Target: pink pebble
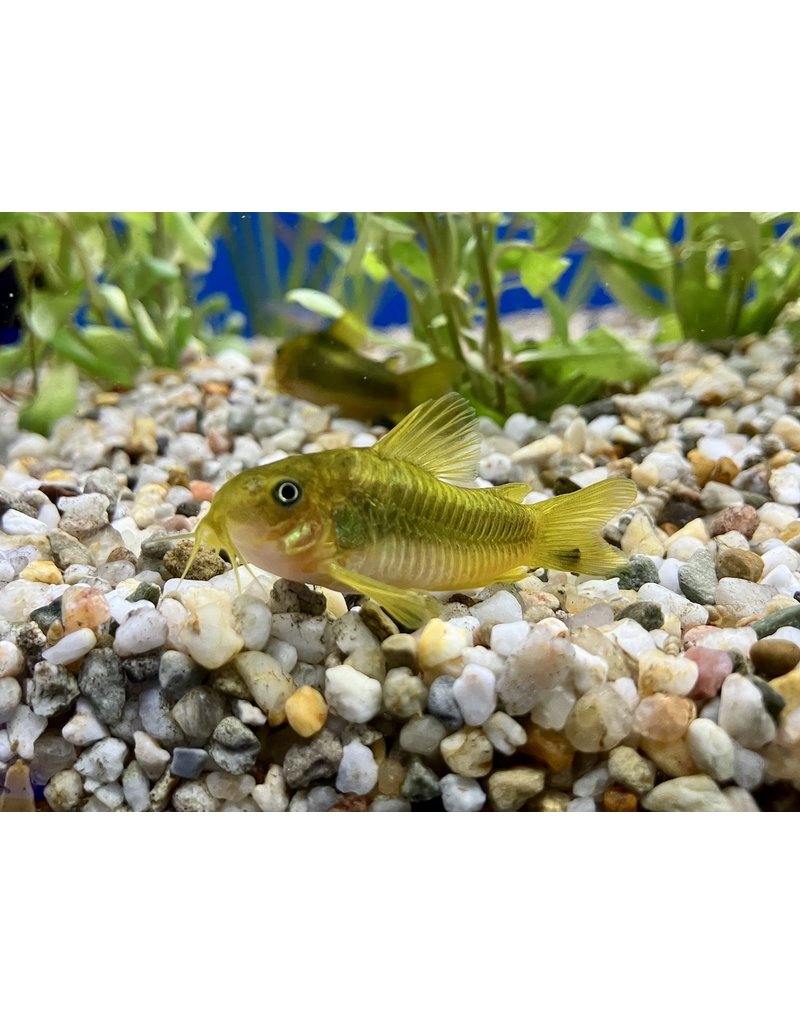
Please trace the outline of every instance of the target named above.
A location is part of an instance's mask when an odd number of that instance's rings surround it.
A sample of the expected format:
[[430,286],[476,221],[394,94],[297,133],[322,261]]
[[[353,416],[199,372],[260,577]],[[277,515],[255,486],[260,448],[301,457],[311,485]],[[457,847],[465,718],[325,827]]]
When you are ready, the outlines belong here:
[[192,480],[189,485],[193,498],[198,501],[212,500],[215,493],[215,489],[210,483],[198,480]]
[[694,647],[685,652],[684,656],[697,664],[699,673],[697,681],[689,696],[694,699],[710,699],[718,694],[724,680],[733,670],[733,664],[731,658],[726,652],[698,647]]

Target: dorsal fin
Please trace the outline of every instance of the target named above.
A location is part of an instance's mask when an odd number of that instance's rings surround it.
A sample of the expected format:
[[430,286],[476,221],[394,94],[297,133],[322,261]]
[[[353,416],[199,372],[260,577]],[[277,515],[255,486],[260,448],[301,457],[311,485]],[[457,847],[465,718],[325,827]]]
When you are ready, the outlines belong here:
[[528,483],[509,483],[493,487],[492,493],[514,503],[521,503],[525,497],[529,494],[532,488]]
[[457,394],[451,393],[424,403],[410,413],[374,446],[374,450],[386,458],[398,459],[412,463],[426,470],[435,476],[459,483],[473,482],[477,474],[481,443],[481,437],[476,428],[474,411],[468,402]]

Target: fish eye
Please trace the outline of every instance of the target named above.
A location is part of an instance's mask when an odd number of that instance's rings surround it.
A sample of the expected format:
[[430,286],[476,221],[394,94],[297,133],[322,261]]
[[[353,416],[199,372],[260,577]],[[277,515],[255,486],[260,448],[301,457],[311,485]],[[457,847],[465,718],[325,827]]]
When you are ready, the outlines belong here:
[[273,497],[278,504],[284,507],[290,508],[294,506],[301,500],[303,493],[301,486],[295,481],[287,479],[279,482],[275,487],[273,491]]

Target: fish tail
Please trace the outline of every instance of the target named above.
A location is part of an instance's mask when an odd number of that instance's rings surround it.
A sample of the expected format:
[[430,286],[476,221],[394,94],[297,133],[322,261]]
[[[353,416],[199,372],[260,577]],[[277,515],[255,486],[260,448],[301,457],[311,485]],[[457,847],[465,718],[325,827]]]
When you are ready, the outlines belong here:
[[621,478],[602,481],[575,492],[558,496],[530,506],[536,518],[536,537],[531,565],[602,577],[607,577],[619,572],[628,560],[619,550],[602,539],[601,532],[604,525],[635,502],[637,495],[636,485],[630,480]]

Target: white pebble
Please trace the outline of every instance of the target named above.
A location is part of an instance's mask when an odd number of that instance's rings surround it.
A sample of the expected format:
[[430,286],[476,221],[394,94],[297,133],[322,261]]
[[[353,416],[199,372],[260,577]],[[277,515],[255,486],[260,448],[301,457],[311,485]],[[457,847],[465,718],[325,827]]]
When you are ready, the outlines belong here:
[[573,786],[573,794],[579,798],[594,798],[602,795],[609,781],[609,771],[607,762],[591,770],[576,780]]
[[639,660],[639,687],[643,694],[650,694],[660,692],[686,696],[691,692],[697,680],[699,672],[697,664],[689,659],[677,657],[655,650],[643,653]]
[[285,812],[289,803],[289,799],[282,768],[277,765],[271,765],[263,783],[254,787],[252,791],[252,797],[262,812]]
[[658,568],[659,581],[662,586],[677,594],[681,593],[678,573],[682,564],[676,557],[667,557]]
[[14,509],[8,509],[0,520],[3,532],[9,535],[45,535],[50,531],[47,524]]
[[80,659],[96,646],[97,638],[93,630],[88,627],[84,627],[66,635],[52,647],[44,651],[42,655],[43,659],[55,665],[67,665]]
[[596,811],[596,805],[594,800],[590,798],[575,798],[567,806],[567,812],[592,812]]
[[157,743],[146,733],[142,731],[133,731],[134,745],[134,756],[148,779],[154,781],[160,778],[171,759],[171,754]]
[[765,757],[736,743],[734,750],[733,778],[737,785],[743,789],[749,791],[757,789],[763,782],[766,769]]
[[576,644],[573,646],[574,658],[574,669],[573,684],[580,695],[586,692],[593,686],[606,681],[608,672],[607,662],[602,658],[592,654]]
[[255,780],[253,776],[248,774],[238,775],[232,775],[226,772],[216,771],[208,774],[205,780],[208,790],[214,798],[237,803],[243,800],[252,793],[255,786]]
[[473,812],[480,811],[486,802],[486,795],[476,779],[463,777],[455,774],[448,774],[440,779],[442,803],[446,812]]
[[470,608],[470,614],[482,623],[502,623],[517,622],[522,620],[522,610],[519,600],[510,592],[506,590],[500,590],[487,599],[476,604]]
[[496,708],[496,679],[491,671],[478,665],[469,664],[455,681],[452,691],[466,724],[472,726],[482,725]]
[[25,665],[25,659],[23,654],[15,644],[9,641],[4,640],[0,642],[0,678],[5,677],[16,677],[21,673]]
[[607,631],[607,635],[612,637],[620,648],[626,653],[637,660],[647,652],[654,650],[656,646],[655,642],[651,635],[638,621],[628,618],[623,618],[611,629]]
[[128,805],[134,812],[143,812],[149,808],[150,794],[150,786],[147,778],[141,766],[137,761],[133,761],[127,767],[123,774],[122,782],[123,794]]
[[492,627],[490,644],[493,651],[503,657],[507,657],[514,653],[528,638],[530,631],[530,623],[519,621],[498,623]]
[[775,638],[788,640],[800,646],[800,627],[784,626],[776,630],[772,635]]
[[734,774],[734,744],[727,732],[718,725],[709,719],[700,717],[691,723],[688,730],[688,742],[692,757],[697,767],[719,782],[728,781]]
[[723,790],[723,794],[728,801],[733,811],[740,812],[760,812],[760,809],[751,793],[744,789],[737,786],[730,786]]
[[772,496],[776,502],[786,505],[800,505],[800,465],[793,463],[772,470],[769,479],[769,486]]
[[705,607],[693,603],[684,597],[661,585],[648,582],[641,587],[638,593],[638,601],[649,601],[657,604],[665,614],[672,612],[679,616],[682,626],[703,625],[707,623],[709,614]]
[[352,793],[358,795],[364,795],[370,792],[377,783],[378,775],[378,768],[371,749],[357,740],[353,740],[343,746],[342,758],[339,765],[336,782],[336,789],[342,793]]
[[493,747],[501,753],[507,755],[512,755],[518,747],[525,743],[527,737],[525,730],[520,723],[506,713],[498,711],[491,715],[482,725],[483,731]]
[[263,602],[253,597],[242,595],[233,602],[233,613],[237,628],[241,634],[246,650],[263,651],[269,639],[272,620],[272,612]]
[[31,760],[34,755],[34,743],[44,731],[47,725],[47,718],[36,714],[26,705],[22,704],[15,709],[10,716],[7,723],[7,732],[12,752],[16,752],[23,760]]
[[80,697],[76,706],[76,712],[61,730],[63,738],[74,745],[80,747],[85,747],[109,735],[108,731],[103,723],[96,717],[92,703]]
[[345,664],[326,669],[325,697],[330,707],[346,721],[358,723],[365,723],[379,713],[382,701],[381,683]]
[[291,643],[271,637],[268,642],[265,651],[277,660],[284,672],[291,673],[297,664],[298,660],[298,653]]
[[631,710],[635,710],[639,703],[640,697],[636,683],[631,677],[620,677],[612,682],[612,686],[623,698]]
[[245,725],[258,727],[267,723],[267,716],[255,705],[247,701],[235,698],[232,702],[234,713]]
[[[761,555],[764,567],[764,575],[770,572],[775,568],[779,566],[784,566],[793,571],[800,570],[800,554],[796,551],[781,542],[764,549]],[[762,582],[765,580],[762,574]]]
[[82,754],[75,764],[75,769],[85,777],[103,783],[116,781],[122,773],[124,759],[128,751],[126,744],[121,740],[113,737],[109,737],[96,743]]
[[761,577],[759,585],[773,588],[779,593],[792,597],[800,588],[800,580],[795,572],[785,565],[778,565],[770,571]]
[[0,678],[0,724],[4,724],[19,705],[21,700],[21,688],[19,682],[14,678],[6,676]]
[[162,646],[166,642],[168,630],[167,623],[161,614],[151,604],[149,608],[137,611],[130,615],[119,625],[115,635],[113,647],[115,653],[122,657],[140,654]]
[[764,707],[760,692],[757,686],[745,677],[737,673],[732,673],[723,682],[720,694],[719,724],[729,735],[743,746],[754,749],[758,749],[768,743],[774,738],[776,730],[774,722]]
[[673,542],[667,545],[667,554],[670,559],[676,559],[682,562],[688,562],[697,551],[706,550],[706,544],[699,538],[688,535],[684,535]]

